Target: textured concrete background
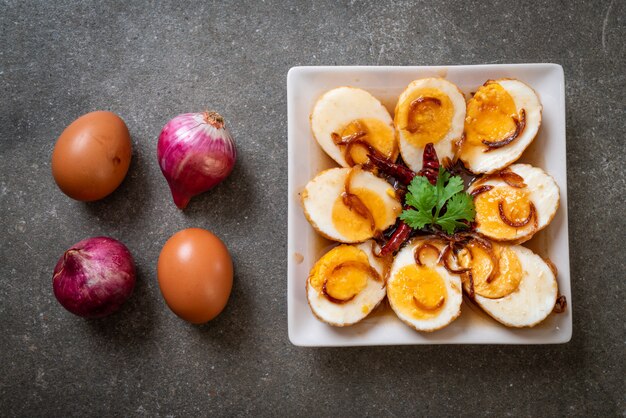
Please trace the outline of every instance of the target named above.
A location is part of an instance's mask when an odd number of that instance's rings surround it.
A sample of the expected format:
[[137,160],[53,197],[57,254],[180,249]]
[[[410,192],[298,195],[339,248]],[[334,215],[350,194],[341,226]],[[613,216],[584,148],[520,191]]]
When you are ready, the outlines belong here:
[[[94,5],[68,2],[1,1],[0,8],[0,268],[0,415],[34,416],[116,415],[120,416],[249,415],[379,416],[428,415],[623,415],[626,411],[624,206],[625,178],[625,74],[626,4],[623,0],[590,2],[446,2],[438,1],[317,2],[292,6],[271,2],[221,4],[170,2],[100,2]],[[469,346],[303,349],[292,346],[287,339],[286,294],[286,241],[287,172],[286,73],[291,66],[309,64],[418,65],[504,63],[557,62],[565,68],[572,288],[575,301],[573,341],[559,346]],[[231,249],[237,270],[232,301],[222,315],[204,327],[191,326],[177,319],[162,302],[154,271],[161,246],[172,233],[192,225],[216,231]],[[125,118],[133,138],[134,152],[129,175],[117,192],[101,202],[85,204],[68,199],[56,188],[50,173],[50,156],[56,136],[77,116],[96,109],[110,109]],[[233,175],[213,191],[195,199],[184,213],[175,209],[155,159],[156,139],[164,123],[175,114],[213,108],[225,115],[241,153]],[[54,299],[51,287],[52,269],[63,250],[84,237],[105,234],[124,241],[135,255],[139,273],[136,293],[121,312],[103,321],[85,321],[66,312]]]

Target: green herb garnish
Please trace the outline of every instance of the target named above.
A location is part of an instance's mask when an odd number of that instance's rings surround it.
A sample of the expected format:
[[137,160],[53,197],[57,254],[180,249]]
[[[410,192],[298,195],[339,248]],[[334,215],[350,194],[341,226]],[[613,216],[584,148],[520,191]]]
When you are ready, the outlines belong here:
[[425,176],[416,176],[408,186],[405,203],[413,208],[402,211],[400,217],[406,224],[415,229],[423,229],[426,225],[439,226],[448,234],[453,234],[456,228],[467,228],[468,224],[462,221],[472,222],[476,214],[472,197],[463,191],[463,180],[458,176],[452,176],[444,169],[440,167],[436,185],[432,185]]

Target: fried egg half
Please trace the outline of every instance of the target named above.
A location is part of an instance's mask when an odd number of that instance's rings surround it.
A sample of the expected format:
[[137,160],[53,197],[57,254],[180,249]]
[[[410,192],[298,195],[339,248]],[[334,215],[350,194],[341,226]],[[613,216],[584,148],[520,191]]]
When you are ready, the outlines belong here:
[[373,237],[378,231],[382,231],[394,224],[402,208],[394,190],[388,182],[356,166],[352,168],[335,168],[324,171],[311,180],[307,185],[301,195],[303,205],[306,218],[317,232],[329,239],[346,243],[355,243],[364,241]]
[[367,241],[357,245],[340,245],[332,249],[320,258],[311,269],[306,285],[307,300],[314,315],[322,321],[334,326],[346,326],[354,324],[366,317],[384,298],[386,293],[384,281],[384,263],[373,254],[374,241]]
[[527,164],[513,164],[506,169],[483,178],[471,185],[467,192],[471,194],[480,193],[474,196],[476,231],[489,238],[499,241],[508,241],[520,243],[529,239],[538,231],[546,227],[553,219],[559,206],[559,189],[554,179],[541,169]]
[[468,169],[475,173],[491,173],[501,169],[516,161],[535,138],[541,123],[542,106],[538,97],[533,89],[521,81],[512,79],[501,79],[488,81],[478,89],[472,98],[468,101],[465,119],[464,138],[460,150],[459,157]]
[[461,137],[463,133],[466,105],[464,97],[456,85],[442,78],[425,78],[412,81],[399,97],[395,110],[394,124],[398,133],[400,152],[405,163],[414,171],[421,171],[423,151],[426,144],[433,143],[438,156],[442,161],[445,157],[453,159],[456,149],[456,143]]
[[342,167],[347,167],[367,162],[371,147],[382,156],[393,161],[397,160],[398,152],[397,141],[392,119],[388,111],[381,102],[368,92],[359,88],[347,87],[339,87],[325,93],[315,104],[311,117],[311,126],[313,135],[324,151]]
[[[494,266],[487,251],[479,246],[469,246],[472,253],[472,265],[471,269],[474,293],[474,301],[487,313],[498,321],[509,327],[531,327],[543,321],[552,311],[555,305],[558,294],[558,288],[555,272],[550,264],[527,248],[519,245],[510,246],[493,243],[493,251],[498,266]],[[471,294],[468,277],[465,273],[463,277],[463,284],[466,291]],[[496,269],[493,277],[488,279],[494,267]]]
[[430,242],[437,250],[422,250],[421,265],[417,265],[414,254],[416,249],[423,244],[423,240],[415,240],[403,247],[396,256],[393,262],[387,282],[387,296],[391,307],[399,319],[418,331],[434,331],[446,326],[459,316],[462,299],[462,287],[461,279],[458,275],[449,273],[439,261],[438,253],[441,249],[441,245]]

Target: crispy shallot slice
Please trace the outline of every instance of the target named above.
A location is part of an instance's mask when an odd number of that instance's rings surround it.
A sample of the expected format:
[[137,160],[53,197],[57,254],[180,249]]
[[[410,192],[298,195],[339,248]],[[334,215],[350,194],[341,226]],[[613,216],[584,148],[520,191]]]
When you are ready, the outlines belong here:
[[519,117],[513,116],[512,118],[516,126],[515,130],[511,134],[504,138],[500,140],[494,141],[489,141],[484,139],[480,141],[488,147],[484,152],[489,152],[500,148],[505,146],[509,144],[519,137],[519,136],[523,131],[525,127],[526,121],[526,113],[524,109],[521,109],[520,112]]

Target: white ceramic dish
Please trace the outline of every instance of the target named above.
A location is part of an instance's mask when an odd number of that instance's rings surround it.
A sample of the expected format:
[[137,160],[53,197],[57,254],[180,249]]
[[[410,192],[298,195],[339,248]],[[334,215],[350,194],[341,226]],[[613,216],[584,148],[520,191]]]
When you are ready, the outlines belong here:
[[[422,344],[551,344],[569,342],[572,334],[572,304],[570,280],[567,211],[565,105],[563,68],[555,64],[506,64],[496,65],[422,67],[294,67],[289,71],[287,79],[288,109],[288,321],[289,337],[292,343],[299,346],[344,346]],[[387,306],[383,306],[361,322],[351,327],[336,328],[318,321],[311,312],[306,300],[305,284],[310,268],[332,243],[320,238],[305,219],[300,203],[299,193],[313,176],[323,169],[336,166],[324,153],[312,136],[309,121],[310,113],[318,97],[327,90],[341,86],[353,86],[365,89],[381,100],[392,113],[399,93],[414,79],[433,76],[443,77],[454,83],[467,95],[489,79],[508,77],[520,79],[535,89],[543,103],[543,124],[537,137],[519,161],[531,163],[544,169],[554,177],[560,188],[560,207],[552,223],[525,245],[544,257],[549,257],[558,268],[559,292],[567,297],[568,307],[564,314],[552,314],[542,323],[532,329],[509,329],[484,314],[478,307],[464,301],[460,317],[444,329],[431,333],[418,333],[402,323]]]

